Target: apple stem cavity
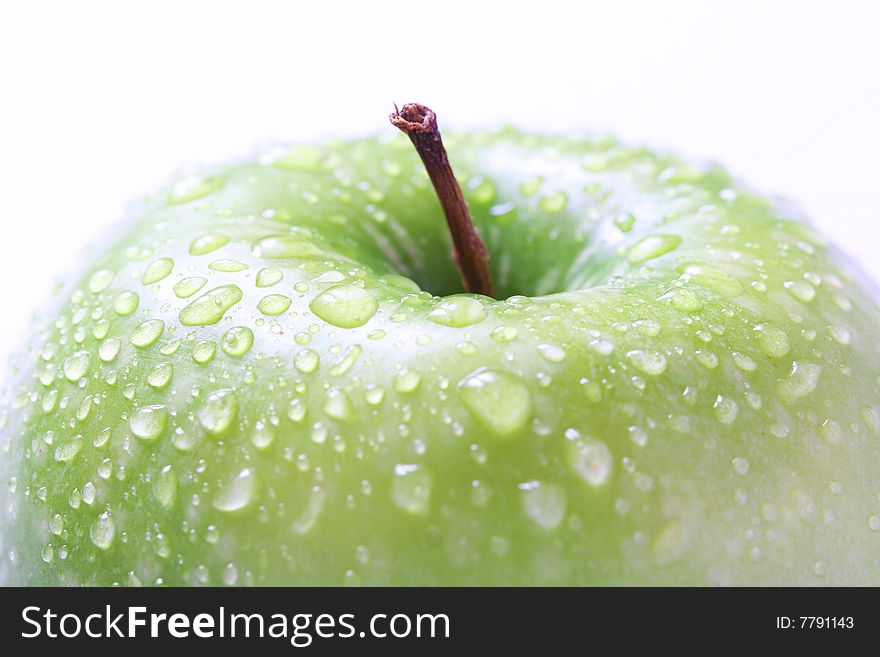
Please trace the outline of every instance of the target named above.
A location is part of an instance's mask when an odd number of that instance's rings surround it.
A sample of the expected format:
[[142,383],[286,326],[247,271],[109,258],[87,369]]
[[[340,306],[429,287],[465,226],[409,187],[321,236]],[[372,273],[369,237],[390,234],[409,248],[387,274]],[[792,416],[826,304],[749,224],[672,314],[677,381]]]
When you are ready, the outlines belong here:
[[453,241],[453,257],[466,291],[494,297],[492,278],[488,265],[489,254],[486,246],[474,228],[473,221],[459,184],[456,179],[443,145],[435,114],[429,107],[416,103],[409,103],[389,115],[391,123],[409,136],[427,171],[443,210]]

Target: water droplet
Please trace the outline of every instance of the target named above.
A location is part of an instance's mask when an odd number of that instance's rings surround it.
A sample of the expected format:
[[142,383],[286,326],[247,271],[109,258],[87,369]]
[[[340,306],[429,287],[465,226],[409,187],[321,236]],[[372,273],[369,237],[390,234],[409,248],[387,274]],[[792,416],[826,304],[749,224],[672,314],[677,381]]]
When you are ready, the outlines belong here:
[[417,389],[421,381],[421,375],[417,370],[403,369],[396,375],[394,383],[394,388],[398,393],[407,394],[412,392]]
[[492,331],[490,335],[494,339],[499,342],[509,342],[516,338],[518,332],[516,328],[507,326],[499,326]]
[[214,271],[223,272],[238,272],[243,271],[249,268],[248,264],[236,260],[228,259],[219,259],[212,262],[208,265],[208,268]]
[[310,490],[303,512],[296,518],[291,527],[293,532],[299,535],[305,535],[313,529],[324,509],[326,498],[326,493],[321,487],[315,486]]
[[461,400],[470,413],[486,428],[498,435],[509,435],[521,429],[531,417],[532,409],[532,400],[528,388],[519,378],[512,374],[503,371],[488,369],[482,369],[474,372],[463,379],[458,385]]
[[306,413],[306,405],[299,399],[292,399],[289,404],[287,415],[290,420],[296,423],[300,423],[304,420]]
[[211,434],[218,435],[227,431],[237,418],[238,410],[238,399],[233,390],[223,389],[213,392],[208,396],[197,414],[197,418],[204,429]]
[[636,368],[643,373],[652,376],[656,376],[662,374],[665,370],[667,366],[667,361],[665,356],[658,352],[650,352],[642,350],[629,351],[627,355]]
[[62,367],[65,378],[69,381],[74,383],[78,381],[85,375],[88,370],[89,362],[89,353],[86,351],[77,351],[66,358]]
[[323,253],[315,244],[300,237],[279,235],[265,237],[257,241],[252,248],[252,254],[259,258],[306,258],[319,255]]
[[757,363],[747,355],[740,352],[733,352],[732,357],[737,367],[741,370],[749,372],[755,371],[757,368]]
[[173,266],[173,260],[169,258],[161,258],[154,261],[148,265],[141,279],[142,283],[146,285],[152,284],[164,279],[172,272]]
[[713,369],[717,367],[718,363],[718,358],[714,353],[703,350],[696,350],[695,355],[696,360],[704,367],[708,369]]
[[318,368],[320,361],[320,357],[318,353],[311,349],[303,349],[294,356],[294,364],[297,370],[304,373],[309,373],[313,372]]
[[54,453],[54,459],[59,462],[63,462],[67,463],[72,462],[83,446],[83,440],[80,438],[76,438],[56,447]]
[[269,447],[273,442],[275,438],[275,433],[271,426],[262,421],[257,421],[251,434],[251,442],[256,448],[261,450]]
[[614,345],[610,342],[601,338],[594,338],[589,343],[590,347],[597,353],[604,356],[610,355],[614,349]]
[[186,326],[193,326],[210,325],[218,323],[229,309],[242,299],[243,293],[237,285],[225,285],[213,289],[192,301],[179,312],[179,321]]
[[207,254],[218,249],[227,244],[231,240],[228,236],[216,233],[207,233],[197,238],[190,244],[189,253],[194,256]]
[[355,328],[361,326],[369,321],[378,309],[378,304],[375,298],[368,292],[353,285],[341,284],[330,287],[312,300],[309,306],[313,313],[321,319],[335,326],[342,328]]
[[340,359],[329,368],[328,373],[332,377],[342,376],[348,372],[363,352],[363,348],[359,345],[351,345],[346,351]]
[[207,282],[206,278],[198,276],[184,278],[173,286],[173,291],[178,298],[188,298],[202,289]]
[[558,363],[565,360],[566,354],[564,350],[556,345],[548,344],[539,344],[537,348],[542,357],[549,362]]
[[98,548],[102,550],[107,550],[112,546],[116,532],[116,524],[109,511],[105,511],[104,513],[100,514],[92,524],[90,528],[89,534],[91,542]]
[[720,423],[726,425],[732,424],[736,418],[738,413],[738,406],[734,400],[724,396],[718,395],[713,403],[713,407],[715,416]]
[[784,404],[791,404],[816,390],[822,369],[819,365],[806,361],[794,361],[787,377],[779,382],[777,386],[777,393]]
[[880,532],[880,518],[876,515],[871,515],[868,519],[868,525],[870,530],[876,532]]
[[178,483],[177,477],[171,465],[165,465],[159,472],[153,482],[153,492],[154,496],[160,505],[165,508],[170,508],[174,504],[177,495]]
[[224,183],[221,178],[214,176],[207,176],[200,174],[191,174],[178,179],[172,186],[167,202],[172,205],[184,203],[201,198],[221,188]]
[[527,517],[541,528],[547,530],[555,529],[560,525],[565,516],[567,501],[565,493],[561,487],[555,484],[550,484],[537,481],[529,481],[519,485],[523,507]]
[[215,355],[216,351],[216,346],[213,342],[207,341],[199,341],[193,348],[192,357],[194,361],[199,364],[204,364],[211,361]]
[[585,482],[590,486],[597,487],[608,481],[612,470],[612,455],[606,444],[596,440],[575,438],[568,443],[567,456],[567,461],[572,470]]
[[284,295],[276,294],[264,296],[257,304],[257,308],[263,315],[278,315],[286,312],[289,308],[292,302],[290,298]]
[[839,446],[843,441],[843,430],[840,423],[830,418],[824,421],[821,428],[822,435],[828,443],[834,446]]
[[463,296],[453,296],[443,300],[427,315],[427,319],[435,323],[456,328],[467,326],[477,323],[486,318],[487,314],[482,304],[474,298]]
[[218,491],[213,501],[213,505],[218,511],[231,512],[239,510],[247,506],[253,499],[256,487],[256,479],[255,472],[251,467],[242,470],[229,482]]
[[154,440],[160,436],[164,430],[167,424],[168,415],[164,405],[156,404],[141,407],[132,413],[129,424],[132,432],[136,437],[145,440]]
[[777,327],[770,325],[759,325],[754,328],[758,335],[758,342],[760,347],[765,354],[772,358],[779,358],[784,356],[790,352],[791,348],[791,343],[786,333]]
[[137,293],[129,291],[124,291],[118,295],[114,301],[114,310],[118,316],[129,316],[136,310],[139,304],[139,296]]
[[129,339],[130,343],[139,348],[145,348],[150,346],[157,341],[164,331],[165,325],[162,320],[155,319],[151,319],[143,322],[134,329]]
[[394,471],[395,476],[392,482],[391,499],[394,505],[407,512],[416,515],[426,515],[430,508],[430,499],[433,480],[432,473],[423,466],[416,464],[397,464]]
[[805,281],[785,281],[784,286],[791,296],[800,301],[806,303],[808,303],[814,299],[816,292],[814,287]]
[[673,235],[664,235],[660,234],[647,236],[634,245],[630,250],[627,257],[630,263],[636,264],[659,257],[673,250],[679,246],[681,242],[681,238]]
[[254,335],[250,328],[241,326],[237,326],[231,328],[224,333],[221,340],[221,348],[224,353],[232,357],[240,357],[247,353],[252,347],[254,340]]
[[256,287],[269,287],[274,285],[281,281],[283,277],[283,273],[279,270],[274,268],[264,268],[259,270],[256,277]]
[[161,362],[163,363],[158,363],[152,367],[148,375],[147,381],[150,386],[159,389],[166,387],[169,383],[173,374],[173,365],[169,362]]
[[844,326],[834,325],[829,327],[829,333],[834,341],[842,345],[849,345],[851,341],[851,334],[849,329]]
[[682,312],[694,312],[702,309],[702,304],[696,293],[692,289],[681,287],[676,287],[664,294],[658,299],[666,301],[674,308]]
[[684,273],[687,280],[717,293],[726,297],[732,297],[737,296],[743,293],[742,285],[737,280],[727,273],[704,264],[694,263],[677,268]]
[[540,208],[545,212],[553,214],[561,212],[567,207],[569,198],[567,193],[563,191],[559,191],[544,196],[540,199],[539,204]]
[[95,271],[90,277],[88,285],[90,291],[96,294],[105,290],[112,282],[115,276],[113,271],[106,269]]
[[330,417],[335,420],[346,423],[350,423],[354,418],[353,406],[351,401],[347,394],[342,390],[338,388],[331,388],[326,394],[322,408],[323,412]]
[[383,402],[385,391],[381,386],[370,386],[365,392],[365,401],[372,406],[377,406]]
[[748,460],[742,457],[735,457],[732,462],[734,469],[738,474],[743,475],[748,474],[750,467]]

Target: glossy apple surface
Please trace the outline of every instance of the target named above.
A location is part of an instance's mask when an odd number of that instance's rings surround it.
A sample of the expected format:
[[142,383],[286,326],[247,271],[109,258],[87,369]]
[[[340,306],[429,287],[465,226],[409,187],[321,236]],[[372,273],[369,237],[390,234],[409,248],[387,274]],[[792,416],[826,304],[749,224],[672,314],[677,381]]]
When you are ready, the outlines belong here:
[[17,355],[1,405],[0,581],[7,584],[880,584],[880,327],[876,289],[788,205],[750,192],[723,171],[608,140],[586,141],[501,131],[447,138],[447,147],[488,250],[499,300],[461,294],[442,214],[420,163],[404,137],[278,150],[252,161],[182,178],[151,199],[65,282]]

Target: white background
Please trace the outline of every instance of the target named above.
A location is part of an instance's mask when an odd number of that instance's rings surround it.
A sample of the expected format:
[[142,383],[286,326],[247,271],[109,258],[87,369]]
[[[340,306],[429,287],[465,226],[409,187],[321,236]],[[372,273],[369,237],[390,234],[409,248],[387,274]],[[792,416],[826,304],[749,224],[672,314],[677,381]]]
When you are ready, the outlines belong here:
[[190,2],[97,3],[77,2],[4,2],[0,11],[0,281],[1,290],[0,359],[15,347],[29,315],[56,277],[73,266],[82,247],[121,215],[127,201],[164,183],[185,165],[245,156],[266,143],[393,130],[385,121],[392,103],[416,100],[434,107],[444,126],[475,127],[510,122],[545,131],[613,131],[625,140],[674,148],[691,157],[717,159],[759,189],[797,199],[823,228],[880,280],[877,252],[880,186],[880,3],[784,1],[503,2],[404,0],[393,2]]

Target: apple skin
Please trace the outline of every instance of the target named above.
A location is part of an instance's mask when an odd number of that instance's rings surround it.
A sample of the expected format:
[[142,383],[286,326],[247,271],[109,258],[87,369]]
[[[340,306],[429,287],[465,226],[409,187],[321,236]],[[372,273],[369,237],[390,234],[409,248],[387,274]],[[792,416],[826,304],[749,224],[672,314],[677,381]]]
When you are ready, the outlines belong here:
[[477,226],[487,244],[499,299],[453,294],[461,289],[442,215],[421,165],[404,137],[285,149],[202,176],[187,176],[149,200],[62,285],[18,354],[2,402],[0,573],[2,584],[239,585],[487,585],[880,584],[880,325],[877,290],[790,207],[747,190],[717,166],[697,167],[672,156],[614,142],[527,135],[506,129],[445,139]]

